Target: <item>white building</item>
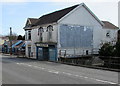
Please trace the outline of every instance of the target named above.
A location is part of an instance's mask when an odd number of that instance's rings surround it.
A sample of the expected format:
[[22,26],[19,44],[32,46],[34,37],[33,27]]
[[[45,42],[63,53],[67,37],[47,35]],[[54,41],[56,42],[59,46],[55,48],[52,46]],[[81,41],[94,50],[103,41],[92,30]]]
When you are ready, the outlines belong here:
[[42,16],[38,19],[32,19],[28,18],[27,22],[25,27],[24,27],[26,35],[26,56],[32,58],[34,58],[40,60],[47,60],[56,61],[58,57],[63,56],[79,55],[98,54],[98,51],[101,45],[101,43],[105,42],[116,41],[117,39],[117,32],[118,28],[109,22],[105,21],[100,21],[92,11],[83,3],[78,5],[77,5],[67,8],[45,15]]

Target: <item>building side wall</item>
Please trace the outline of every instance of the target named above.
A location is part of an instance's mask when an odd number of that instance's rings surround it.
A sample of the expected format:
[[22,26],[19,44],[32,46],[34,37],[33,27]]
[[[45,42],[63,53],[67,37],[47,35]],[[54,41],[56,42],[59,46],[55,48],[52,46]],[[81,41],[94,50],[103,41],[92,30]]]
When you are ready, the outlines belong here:
[[[98,31],[102,30],[102,26],[100,24],[86,9],[82,6],[78,7],[77,9],[75,9],[69,14],[59,21],[59,34],[58,32],[59,36],[58,41],[59,41],[58,46],[58,52],[59,54],[59,50],[63,50],[64,52],[65,48],[69,54],[72,53],[72,55],[75,51],[75,53],[81,55],[85,54],[88,49],[88,53],[91,54],[93,53],[93,49],[94,47],[99,48],[97,47],[100,43],[101,42],[97,40],[97,39],[101,40],[102,38],[100,37],[101,33],[101,31],[99,34],[95,33],[98,29]],[[74,38],[70,39],[71,36],[67,36],[65,39],[63,36],[63,38],[59,35],[67,35],[64,33],[62,33],[66,31],[61,32],[61,30],[64,30],[61,27],[61,25],[67,25],[78,26],[82,26],[86,27],[82,30],[83,29],[76,29],[76,33],[74,30],[74,34],[70,34],[73,36],[74,36]],[[79,45],[78,47],[77,45],[75,49],[74,46],[74,42],[72,45],[73,47],[66,47],[66,48],[61,46],[62,41],[59,40],[64,40],[64,43],[66,39],[67,41],[69,40],[73,41],[74,39],[75,43],[78,43]],[[76,42],[78,41],[81,41],[81,44],[80,42]],[[93,37],[96,36],[98,37]],[[89,29],[90,28],[92,29]],[[80,34],[77,34],[78,33]],[[74,35],[75,33],[75,36]],[[75,40],[76,38],[76,41]]]

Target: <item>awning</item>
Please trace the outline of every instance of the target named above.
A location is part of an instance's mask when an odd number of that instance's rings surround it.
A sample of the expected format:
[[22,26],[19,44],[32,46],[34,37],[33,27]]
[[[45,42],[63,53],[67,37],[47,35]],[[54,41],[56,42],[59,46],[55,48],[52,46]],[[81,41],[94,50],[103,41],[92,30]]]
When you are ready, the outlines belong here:
[[24,41],[21,40],[12,45],[12,49],[13,48],[18,45],[22,43]]

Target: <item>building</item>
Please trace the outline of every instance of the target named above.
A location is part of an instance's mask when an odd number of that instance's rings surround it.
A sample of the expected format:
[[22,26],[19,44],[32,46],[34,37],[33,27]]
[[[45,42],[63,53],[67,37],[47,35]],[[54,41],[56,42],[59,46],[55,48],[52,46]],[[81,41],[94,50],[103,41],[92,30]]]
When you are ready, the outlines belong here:
[[57,61],[58,58],[63,56],[65,57],[69,57],[73,56],[74,57],[80,55],[98,54],[98,51],[101,46],[102,43],[106,42],[115,41],[117,40],[117,36],[116,33],[118,29],[119,28],[115,26],[109,22],[105,21],[100,21],[92,11],[83,3],[81,3],[81,4],[70,7],[48,14],[44,15],[37,19],[32,18],[28,18],[26,24],[24,28],[25,32],[26,42],[26,56],[30,58],[34,58],[40,60],[44,60]]

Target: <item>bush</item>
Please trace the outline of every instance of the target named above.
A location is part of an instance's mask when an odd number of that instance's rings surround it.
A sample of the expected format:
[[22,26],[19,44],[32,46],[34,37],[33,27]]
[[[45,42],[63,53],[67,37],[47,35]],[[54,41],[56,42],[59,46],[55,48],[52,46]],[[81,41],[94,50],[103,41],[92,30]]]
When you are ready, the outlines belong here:
[[120,57],[120,41],[116,42],[116,44],[114,45],[111,43],[104,43],[99,51],[99,55],[102,56],[115,56]]
[[99,51],[99,55],[102,56],[113,56],[114,50],[114,45],[113,47],[111,43],[105,43],[105,45],[104,43]]
[[118,41],[115,46],[114,55],[120,57],[120,41]]

